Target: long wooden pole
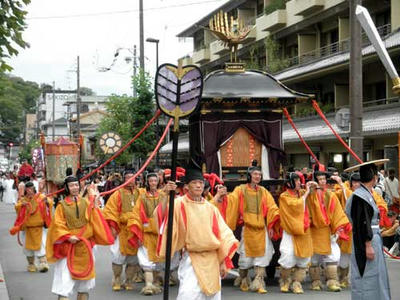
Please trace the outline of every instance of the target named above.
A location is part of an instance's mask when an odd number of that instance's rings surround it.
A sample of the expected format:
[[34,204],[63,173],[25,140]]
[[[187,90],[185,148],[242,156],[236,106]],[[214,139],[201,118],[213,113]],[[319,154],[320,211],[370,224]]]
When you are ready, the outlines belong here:
[[[173,223],[174,206],[175,194],[175,190],[171,190],[169,197],[169,205],[167,229],[167,236],[166,253],[165,268],[164,285],[164,289],[163,300],[169,300],[169,288],[170,266],[172,253],[171,252],[172,241]],[[179,116],[176,115],[174,119],[173,138],[173,142],[171,164],[171,181],[176,182],[176,164],[178,148],[179,130]],[[182,80],[178,79],[177,88],[177,101],[176,103],[179,108],[180,102],[180,89],[181,81]]]
[[[361,42],[361,28],[360,24],[357,20],[355,13],[357,5],[361,5],[362,0],[350,0],[350,5],[349,9],[350,19],[351,43],[350,52],[350,64],[349,73],[350,80],[349,84],[350,106],[350,116],[351,120],[350,135],[350,146],[359,158],[363,159],[363,131],[362,127],[363,109],[362,101],[363,97],[362,90],[362,65]],[[352,163],[356,163],[357,159],[351,158]]]
[[[399,179],[400,177],[400,130],[398,133],[398,174],[397,172]],[[399,187],[399,191],[400,193],[400,189]]]

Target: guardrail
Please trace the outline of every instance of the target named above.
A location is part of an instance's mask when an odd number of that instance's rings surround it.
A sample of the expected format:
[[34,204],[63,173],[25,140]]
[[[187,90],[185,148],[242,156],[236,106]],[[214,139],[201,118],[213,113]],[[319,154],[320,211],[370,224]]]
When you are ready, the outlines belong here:
[[[287,58],[288,63],[286,65],[288,66],[285,69],[295,66],[297,66],[315,61],[322,58],[326,58],[337,54],[346,52],[350,50],[350,39],[344,39],[346,40],[339,41],[325,46],[311,51],[295,57]],[[391,32],[391,25],[387,24],[377,28],[379,34],[383,37]],[[366,34],[363,31],[362,36],[362,47],[366,46],[370,44],[370,42]]]

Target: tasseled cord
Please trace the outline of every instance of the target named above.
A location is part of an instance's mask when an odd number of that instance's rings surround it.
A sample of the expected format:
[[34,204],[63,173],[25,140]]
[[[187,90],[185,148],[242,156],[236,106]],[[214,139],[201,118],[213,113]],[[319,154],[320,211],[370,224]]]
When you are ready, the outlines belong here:
[[77,201],[77,197],[75,195],[74,199],[76,207],[76,218],[79,219],[79,210]]

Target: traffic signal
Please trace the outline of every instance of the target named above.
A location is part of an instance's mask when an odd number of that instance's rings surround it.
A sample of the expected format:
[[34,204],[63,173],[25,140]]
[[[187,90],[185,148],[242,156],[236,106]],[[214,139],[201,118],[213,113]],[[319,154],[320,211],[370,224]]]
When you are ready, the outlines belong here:
[[8,146],[11,147],[13,147],[15,145],[11,142],[9,142]]

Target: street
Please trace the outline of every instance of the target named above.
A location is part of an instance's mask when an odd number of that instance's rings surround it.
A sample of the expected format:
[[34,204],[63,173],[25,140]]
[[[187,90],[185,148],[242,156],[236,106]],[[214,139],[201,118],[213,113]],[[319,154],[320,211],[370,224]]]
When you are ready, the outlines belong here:
[[[56,299],[55,295],[51,294],[51,287],[53,275],[53,268],[47,273],[28,273],[26,270],[27,263],[25,258],[15,236],[11,236],[8,231],[15,219],[15,213],[12,205],[6,205],[0,201],[0,260],[3,270],[9,294],[11,300],[33,300]],[[138,284],[134,291],[111,292],[111,258],[107,247],[98,247],[96,259],[96,287],[90,294],[90,298],[98,300],[108,299],[151,299],[151,297],[144,296],[139,293],[144,284]],[[233,287],[233,280],[223,280],[223,299],[265,299],[266,296],[269,299],[321,299],[322,297],[326,300],[337,299],[350,299],[350,294],[349,289],[340,293],[318,292],[312,292],[308,290],[309,282],[305,283],[305,294],[301,295],[287,294],[279,293],[278,280],[267,285],[268,293],[265,295],[259,295],[252,293],[244,293]],[[400,261],[388,260],[389,276],[391,280],[392,299],[400,299],[400,278],[399,273]],[[172,287],[170,291],[170,298],[173,299],[177,296],[177,287]],[[162,295],[152,297],[154,299],[162,299]]]

